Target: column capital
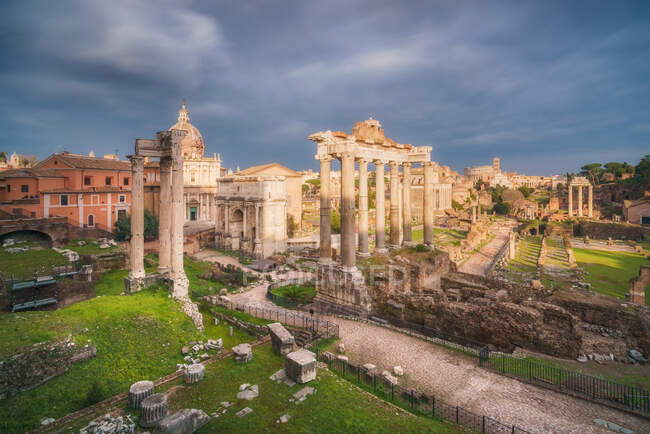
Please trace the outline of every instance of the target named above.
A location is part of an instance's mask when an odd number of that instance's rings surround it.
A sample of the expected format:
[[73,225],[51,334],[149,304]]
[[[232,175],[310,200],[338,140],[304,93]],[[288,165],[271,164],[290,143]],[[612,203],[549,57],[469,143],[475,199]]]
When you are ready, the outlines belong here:
[[388,163],[384,160],[376,159],[377,160],[373,160],[373,164],[375,164],[377,166],[384,166]]
[[389,163],[388,163],[391,169],[397,168],[398,167],[398,163],[395,161],[389,161]]
[[366,158],[360,157],[361,158],[357,158],[358,165],[359,164],[367,164],[371,161],[370,160]]
[[160,166],[161,170],[163,169],[170,170],[172,166],[172,159],[169,157],[161,157],[160,160]]
[[429,161],[426,161],[421,163],[423,167],[433,167],[433,162]]
[[351,152],[343,152],[339,154],[341,156],[339,157],[341,160],[346,159],[353,159],[354,161],[355,154]]
[[412,162],[403,162],[402,165],[405,168],[410,168],[412,166]]
[[328,154],[321,154],[323,155],[318,155],[317,154],[316,159],[321,161],[322,162],[327,162],[332,161],[333,158],[332,155]]

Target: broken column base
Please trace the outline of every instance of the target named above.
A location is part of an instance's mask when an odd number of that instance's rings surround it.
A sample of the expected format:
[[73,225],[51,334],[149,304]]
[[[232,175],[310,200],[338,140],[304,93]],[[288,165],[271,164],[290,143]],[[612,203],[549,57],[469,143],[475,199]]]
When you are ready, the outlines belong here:
[[318,264],[315,282],[317,293],[312,304],[317,311],[324,312],[331,312],[346,315],[364,317],[370,316],[372,300],[369,295],[363,274],[356,268],[349,269],[344,267],[339,264],[334,263],[332,264]]
[[163,282],[165,280],[164,276],[158,273],[153,273],[140,277],[134,277],[130,275],[125,278],[124,281],[125,293],[129,294],[132,293],[138,292],[152,285]]

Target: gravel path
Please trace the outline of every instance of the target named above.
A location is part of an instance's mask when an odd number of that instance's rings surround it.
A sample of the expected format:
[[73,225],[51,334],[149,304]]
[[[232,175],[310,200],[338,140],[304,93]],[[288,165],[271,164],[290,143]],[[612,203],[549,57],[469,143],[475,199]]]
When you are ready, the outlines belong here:
[[606,407],[526,384],[478,367],[475,359],[397,332],[369,324],[337,318],[327,318],[339,324],[341,339],[346,348],[346,354],[352,362],[375,363],[380,371],[398,365],[404,367],[405,375],[400,382],[441,398],[451,404],[459,405],[479,414],[485,414],[507,424],[513,424],[533,433],[602,433],[611,432],[594,423],[592,419],[599,418],[613,422],[639,433],[650,432],[650,423],[639,418]]

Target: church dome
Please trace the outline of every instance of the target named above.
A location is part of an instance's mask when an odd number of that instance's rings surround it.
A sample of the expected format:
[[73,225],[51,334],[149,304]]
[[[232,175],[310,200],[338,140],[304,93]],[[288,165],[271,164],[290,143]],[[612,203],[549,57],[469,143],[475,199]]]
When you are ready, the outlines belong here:
[[181,143],[182,152],[184,159],[203,159],[204,155],[204,142],[199,130],[190,123],[189,111],[187,109],[185,101],[184,100],[182,106],[179,112],[177,123],[170,127],[170,131],[175,129],[187,131],[187,135],[183,139]]

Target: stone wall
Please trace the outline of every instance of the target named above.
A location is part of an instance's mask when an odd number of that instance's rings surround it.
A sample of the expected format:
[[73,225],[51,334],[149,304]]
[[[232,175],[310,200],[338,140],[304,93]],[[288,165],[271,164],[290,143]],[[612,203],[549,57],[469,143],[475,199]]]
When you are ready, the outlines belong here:
[[328,265],[318,264],[315,282],[317,294],[313,302],[314,307],[320,311],[326,311],[334,308],[345,313],[365,317],[370,313],[371,301],[364,277],[359,270],[347,271],[337,264]]
[[644,227],[620,223],[616,223],[589,221],[583,221],[574,225],[573,230],[573,235],[579,237],[588,236],[593,239],[602,239],[607,240],[608,238],[624,240],[632,240],[639,241],[643,240],[645,236],[650,236],[650,227]]
[[118,251],[89,255],[82,255],[79,261],[83,264],[90,264],[94,273],[102,273],[106,271],[122,269],[126,268],[128,265],[127,251],[123,250]]
[[67,371],[71,363],[84,361],[96,356],[96,347],[90,346],[79,348],[70,337],[62,341],[54,343],[42,343],[36,344],[24,352],[14,355],[0,363],[0,400],[16,394],[34,388]]

